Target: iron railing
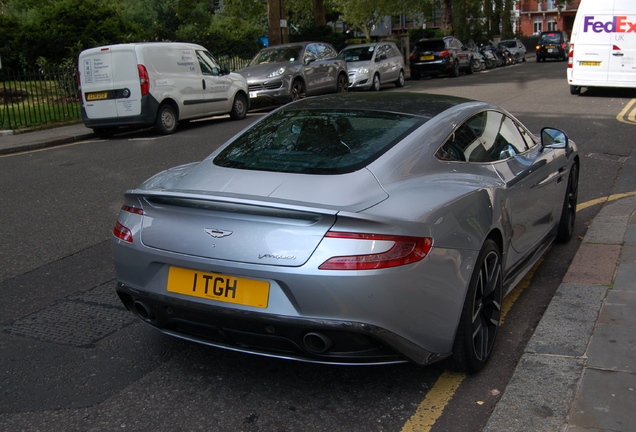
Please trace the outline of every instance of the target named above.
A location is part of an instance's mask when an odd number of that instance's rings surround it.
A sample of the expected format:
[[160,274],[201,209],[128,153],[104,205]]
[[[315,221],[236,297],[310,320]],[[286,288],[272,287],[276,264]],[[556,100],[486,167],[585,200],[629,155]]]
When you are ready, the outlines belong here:
[[0,69],[0,129],[19,129],[49,123],[80,119],[80,111],[77,84],[77,76],[76,67],[49,67],[45,69],[15,70]]

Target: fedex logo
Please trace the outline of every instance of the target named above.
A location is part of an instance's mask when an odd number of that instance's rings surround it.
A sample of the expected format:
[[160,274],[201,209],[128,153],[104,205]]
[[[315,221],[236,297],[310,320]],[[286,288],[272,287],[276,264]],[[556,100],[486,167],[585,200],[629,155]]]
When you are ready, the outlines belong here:
[[605,22],[599,21],[594,21],[595,16],[585,16],[584,23],[584,28],[583,32],[588,32],[589,27],[594,33],[599,33],[603,32],[608,33],[636,33],[636,22],[631,22],[627,21],[627,16],[614,16],[612,21]]

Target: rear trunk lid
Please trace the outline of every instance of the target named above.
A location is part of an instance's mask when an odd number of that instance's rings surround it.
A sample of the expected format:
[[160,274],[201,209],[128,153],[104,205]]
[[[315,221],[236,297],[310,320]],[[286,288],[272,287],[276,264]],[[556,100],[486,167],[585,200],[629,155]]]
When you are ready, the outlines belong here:
[[238,176],[236,170],[221,169],[205,176],[196,169],[178,180],[162,182],[155,178],[146,183],[146,187],[151,186],[153,190],[138,189],[129,193],[137,196],[142,202],[144,213],[141,237],[144,245],[161,250],[201,257],[247,263],[286,266],[300,266],[306,262],[335,221],[339,210],[357,212],[383,201],[388,196],[371,173],[365,169],[342,175],[304,175],[255,171],[242,171]]

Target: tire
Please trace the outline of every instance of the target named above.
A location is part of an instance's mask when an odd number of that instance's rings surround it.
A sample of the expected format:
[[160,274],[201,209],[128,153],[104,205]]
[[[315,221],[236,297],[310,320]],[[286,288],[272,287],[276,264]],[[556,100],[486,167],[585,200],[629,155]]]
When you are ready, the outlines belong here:
[[449,73],[451,77],[458,77],[460,73],[459,63],[456,59],[453,63],[453,65]]
[[471,58],[469,62],[469,66],[467,70],[467,74],[474,74],[475,70],[474,60],[471,56]]
[[570,92],[570,94],[575,95],[579,95],[581,91],[581,87],[579,86],[575,86],[571,85],[569,86]]
[[370,89],[373,91],[379,91],[381,86],[380,83],[380,76],[377,74],[373,75],[372,84]]
[[474,271],[470,281],[454,343],[451,361],[454,369],[472,373],[477,372],[483,368],[491,355],[497,334],[501,316],[501,308],[503,287],[502,286],[501,254],[497,245],[493,240],[487,239],[478,257]]
[[486,58],[485,61],[486,69],[491,69],[495,67],[496,66],[492,59]]
[[339,93],[344,93],[348,92],[348,87],[349,83],[347,75],[341,74],[338,77],[337,87],[336,92]]
[[115,133],[116,132],[116,128],[109,128],[103,127],[105,128],[93,128],[93,131],[98,138],[105,139],[112,137]]
[[291,100],[292,102],[306,97],[306,93],[305,86],[302,80],[298,79],[292,83],[291,92]]
[[568,242],[573,236],[575,220],[576,220],[576,210],[578,198],[578,182],[579,178],[578,173],[578,166],[575,162],[572,167],[568,180],[567,188],[559,224],[558,226],[557,235],[555,240],[560,243]]
[[165,103],[160,106],[158,110],[156,119],[155,124],[155,128],[157,132],[163,135],[171,134],[175,132],[177,128],[178,120],[175,109],[169,104]]
[[230,117],[234,120],[240,120],[245,118],[247,114],[247,100],[244,94],[238,92],[235,96],[232,106],[232,110],[230,112]]
[[404,71],[402,70],[400,70],[398,78],[396,82],[395,83],[396,87],[400,88],[404,86],[405,82],[405,78]]

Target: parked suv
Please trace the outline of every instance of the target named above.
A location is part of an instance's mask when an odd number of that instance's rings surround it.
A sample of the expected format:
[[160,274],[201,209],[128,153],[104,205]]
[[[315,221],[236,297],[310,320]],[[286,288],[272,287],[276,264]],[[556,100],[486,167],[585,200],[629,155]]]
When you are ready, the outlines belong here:
[[285,103],[309,96],[327,93],[346,92],[348,87],[348,79],[346,62],[338,56],[337,52],[331,44],[320,42],[300,42],[273,46],[263,49],[256,54],[247,67],[237,72],[247,79],[250,101],[255,104],[268,103]]
[[563,31],[549,31],[540,33],[539,40],[536,49],[536,56],[537,62],[544,61],[548,58],[553,58],[565,61],[567,61],[570,48],[570,45],[568,35]]
[[380,42],[378,43],[371,43],[348,46],[340,52],[340,56],[344,58],[347,64],[349,79],[349,87],[352,89],[370,89],[374,91],[380,90],[381,84],[394,83],[398,87],[404,86],[404,60],[397,46],[392,42]]
[[410,56],[410,66],[411,78],[418,79],[423,75],[428,75],[435,76],[439,74],[448,74],[453,77],[459,76],[460,70],[464,70],[469,74],[474,73],[473,56],[473,52],[467,49],[460,40],[451,36],[431,39],[421,39],[415,43],[415,47]]

